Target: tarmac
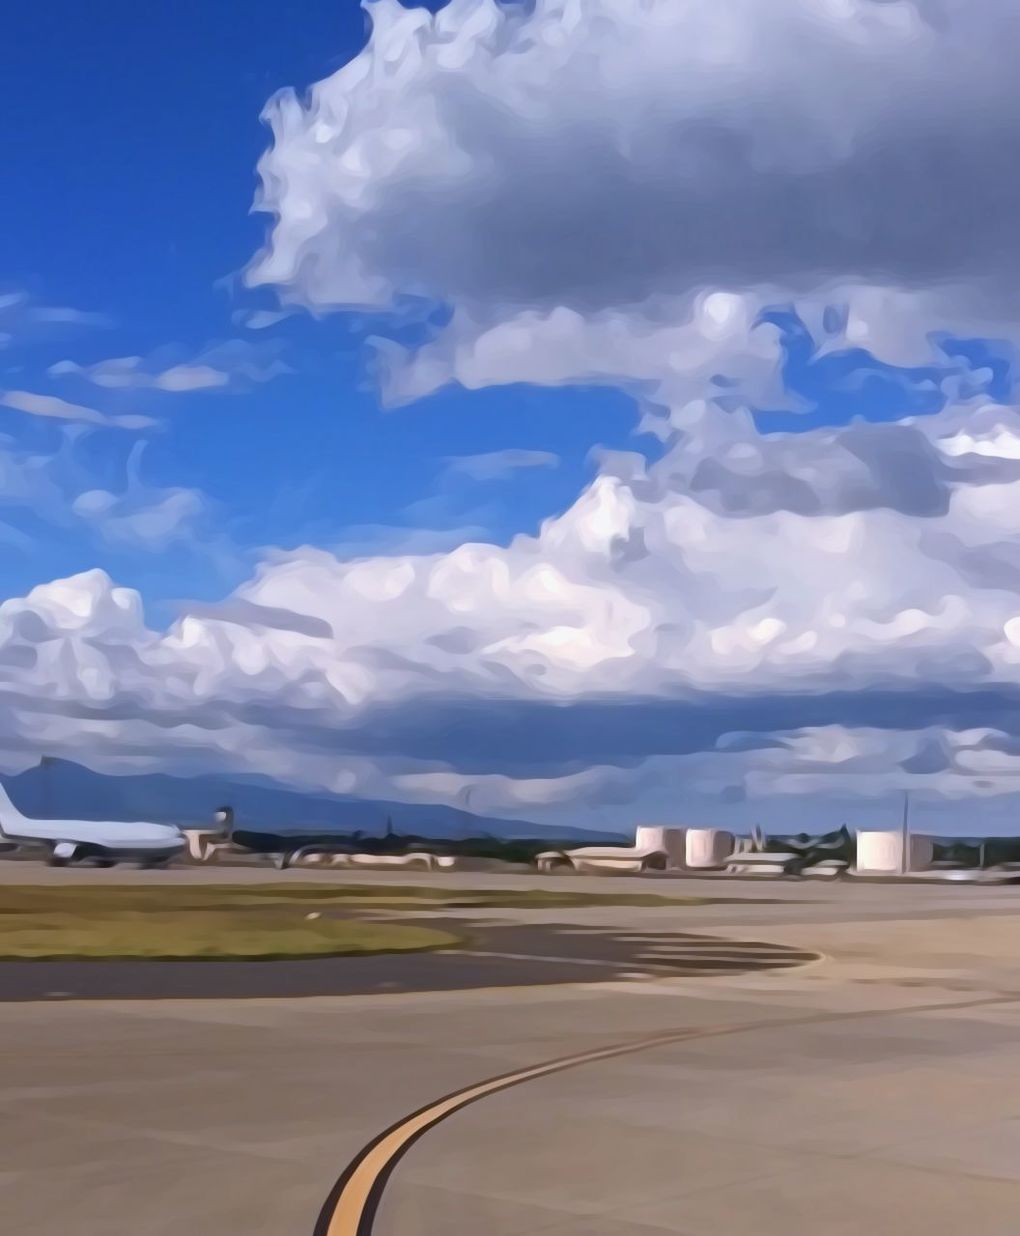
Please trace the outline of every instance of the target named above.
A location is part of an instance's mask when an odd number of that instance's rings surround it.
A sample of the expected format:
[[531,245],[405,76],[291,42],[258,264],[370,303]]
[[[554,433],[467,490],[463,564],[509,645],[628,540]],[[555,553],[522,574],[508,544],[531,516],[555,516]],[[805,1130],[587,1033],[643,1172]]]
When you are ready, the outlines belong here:
[[[522,955],[513,985],[496,982],[498,947],[476,949],[474,987],[314,996],[14,1000],[0,1005],[0,1204],[5,1230],[22,1235],[241,1236],[662,1236],[844,1236],[897,1234],[1015,1236],[1020,1220],[1020,889],[796,883],[700,885],[624,878],[349,875],[238,869],[147,872],[59,871],[0,862],[0,905],[3,881],[84,880],[95,882],[268,879],[552,887],[732,896],[730,903],[662,908],[610,907],[440,912],[473,923],[481,941]],[[787,968],[693,971],[670,967],[693,937],[739,956],[747,942],[800,952],[810,959]],[[571,935],[581,942],[561,974],[556,982],[531,957],[545,939],[561,952]]]

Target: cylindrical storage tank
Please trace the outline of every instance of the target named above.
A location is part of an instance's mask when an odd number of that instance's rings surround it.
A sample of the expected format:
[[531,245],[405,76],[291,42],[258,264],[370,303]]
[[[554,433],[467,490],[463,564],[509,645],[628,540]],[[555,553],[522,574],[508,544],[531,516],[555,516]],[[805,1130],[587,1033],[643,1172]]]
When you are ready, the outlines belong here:
[[731,833],[713,828],[687,829],[685,853],[687,867],[697,869],[707,869],[721,866],[733,852],[734,838]]
[[891,831],[869,831],[858,831],[856,841],[856,867],[858,872],[866,873],[894,874],[900,871],[902,860],[902,833]]
[[686,829],[680,827],[638,826],[635,835],[634,849],[640,852],[655,851],[663,852],[666,856],[668,868],[681,868],[685,861],[685,843]]
[[934,843],[930,837],[914,834],[909,837],[909,850],[904,863],[904,839],[901,830],[863,831],[857,834],[857,853],[856,870],[862,874],[874,873],[891,875],[924,870],[930,866],[934,853]]

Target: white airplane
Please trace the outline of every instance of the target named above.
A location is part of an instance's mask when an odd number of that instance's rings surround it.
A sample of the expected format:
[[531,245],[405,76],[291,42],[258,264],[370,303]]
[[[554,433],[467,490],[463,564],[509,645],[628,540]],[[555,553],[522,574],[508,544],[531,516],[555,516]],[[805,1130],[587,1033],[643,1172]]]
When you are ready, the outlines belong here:
[[186,843],[182,832],[177,826],[145,822],[111,822],[31,819],[22,814],[13,804],[4,786],[0,783],[0,846],[44,850],[51,865],[60,866],[87,861],[107,867],[124,860],[137,861],[149,867],[163,864],[182,851]]

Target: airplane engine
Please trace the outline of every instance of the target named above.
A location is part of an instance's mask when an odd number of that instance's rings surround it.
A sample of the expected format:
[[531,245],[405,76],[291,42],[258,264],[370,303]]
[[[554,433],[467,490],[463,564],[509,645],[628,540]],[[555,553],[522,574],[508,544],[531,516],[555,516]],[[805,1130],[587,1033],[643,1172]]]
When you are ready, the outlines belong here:
[[51,858],[51,865],[60,866],[73,862],[77,854],[78,846],[71,842],[57,842],[53,848]]

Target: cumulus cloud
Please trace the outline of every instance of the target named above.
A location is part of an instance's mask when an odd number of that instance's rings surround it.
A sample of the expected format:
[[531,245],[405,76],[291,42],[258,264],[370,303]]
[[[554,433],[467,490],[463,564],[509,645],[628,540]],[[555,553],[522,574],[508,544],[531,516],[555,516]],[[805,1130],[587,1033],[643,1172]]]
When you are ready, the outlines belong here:
[[723,0],[586,0],[538,0],[527,6],[456,0],[435,14],[382,0],[369,5],[373,34],[361,55],[303,95],[285,90],[266,109],[275,142],[262,159],[259,206],[274,217],[268,244],[249,272],[250,283],[276,285],[286,300],[320,311],[343,307],[387,308],[409,294],[449,303],[453,314],[437,340],[414,356],[391,352],[388,377],[395,398],[412,398],[450,379],[472,386],[510,381],[639,380],[658,384],[671,403],[701,396],[716,374],[738,383],[750,402],[774,395],[777,341],[758,321],[763,306],[793,301],[812,324],[828,317],[834,339],[872,347],[891,361],[928,356],[932,329],[989,334],[1015,319],[1020,179],[1012,171],[1020,130],[1011,51],[1020,19],[1007,0],[926,4],[913,0]]
[[[472,543],[444,553],[343,560],[313,548],[273,556],[224,606],[187,611],[166,633],[146,627],[138,596],[96,572],[41,587],[0,607],[0,682],[13,746],[77,716],[97,751],[124,755],[140,722],[163,732],[167,759],[185,756],[199,731],[225,765],[245,768],[246,750],[290,778],[330,787],[341,773],[352,786],[462,803],[468,789],[489,809],[521,814],[689,791],[728,808],[766,796],[831,791],[868,797],[908,783],[942,793],[1012,793],[1020,695],[1020,567],[1010,549],[1020,491],[1020,417],[1010,408],[988,405],[898,425],[899,470],[926,475],[920,499],[894,491],[883,457],[860,446],[860,425],[794,436],[685,439],[651,466],[626,458],[600,476],[567,512],[506,547]],[[745,478],[732,492],[759,495],[735,508],[726,477],[697,484],[705,458]]]
[[[281,93],[266,110],[274,142],[261,161],[259,205],[273,220],[248,282],[278,288],[286,308],[391,310],[416,300],[443,304],[423,347],[380,343],[380,367],[391,399],[412,399],[443,384],[612,382],[657,407],[658,458],[613,455],[570,509],[504,547],[483,543],[342,557],[311,548],[271,556],[223,606],[192,608],[164,632],[147,626],[138,596],[97,571],[43,586],[0,607],[0,752],[89,750],[92,762],[197,760],[344,791],[426,798],[516,815],[651,809],[749,823],[763,798],[876,802],[903,785],[1012,803],[1020,742],[1020,556],[1014,546],[1020,487],[1020,419],[1012,405],[972,398],[976,375],[938,370],[944,412],[903,422],[764,435],[746,408],[796,406],[782,378],[790,341],[775,306],[794,311],[821,355],[856,348],[898,366],[949,358],[960,336],[1013,337],[1017,280],[1020,122],[1013,52],[1020,16],[1006,1],[834,0],[536,0],[527,6],[456,0],[435,14],[377,0],[365,51],[306,93]],[[461,461],[461,471],[500,475],[509,461]],[[108,494],[84,499],[107,516]],[[130,374],[166,372],[131,361]]]

